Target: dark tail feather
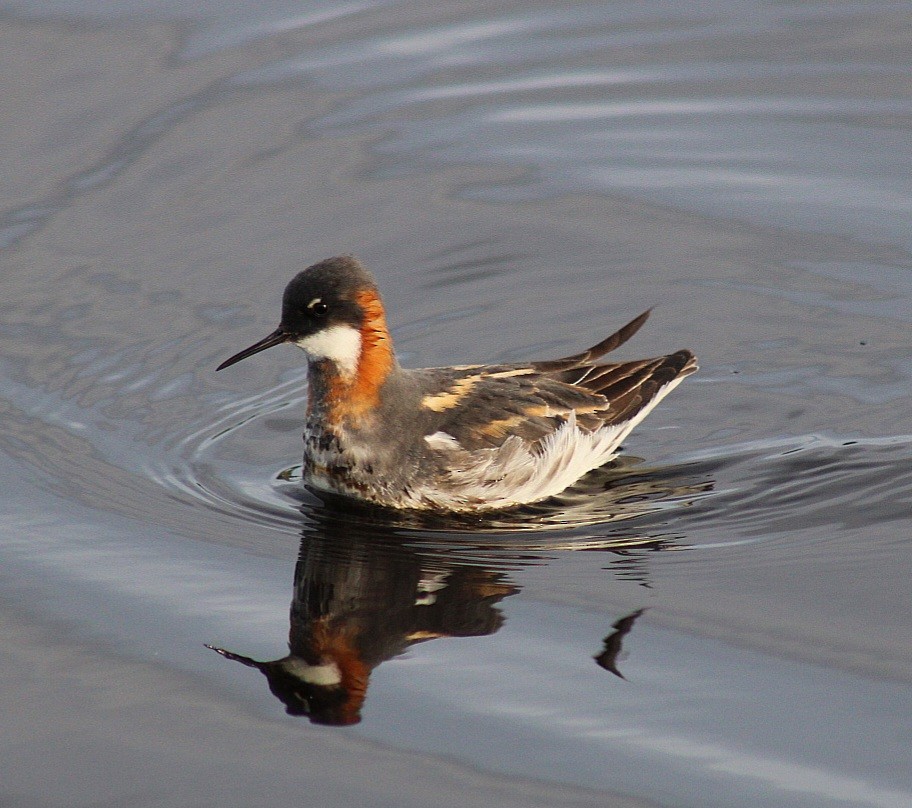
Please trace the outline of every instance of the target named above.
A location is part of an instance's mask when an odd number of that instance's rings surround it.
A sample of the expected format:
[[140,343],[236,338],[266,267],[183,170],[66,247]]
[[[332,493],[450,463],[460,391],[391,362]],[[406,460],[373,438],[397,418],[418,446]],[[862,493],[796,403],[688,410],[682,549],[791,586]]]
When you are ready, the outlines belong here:
[[[606,396],[611,403],[611,415],[609,422],[615,423],[630,420],[644,407],[648,406],[664,387],[678,379],[688,376],[698,369],[694,355],[690,351],[682,350],[664,357],[642,363],[643,367],[637,368],[637,363],[629,363],[634,372],[614,382],[610,377],[594,382],[591,389]],[[589,388],[588,380],[582,384]]]
[[585,351],[578,354],[555,360],[534,363],[533,367],[540,372],[550,372],[568,369],[591,362],[601,356],[616,349],[627,341],[639,330],[649,317],[652,309],[650,308],[608,337]]

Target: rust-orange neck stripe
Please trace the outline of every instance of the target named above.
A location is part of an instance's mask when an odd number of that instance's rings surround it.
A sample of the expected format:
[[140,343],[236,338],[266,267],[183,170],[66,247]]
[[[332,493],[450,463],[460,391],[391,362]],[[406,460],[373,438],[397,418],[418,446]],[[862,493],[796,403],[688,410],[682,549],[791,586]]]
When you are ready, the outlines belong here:
[[345,724],[357,723],[360,719],[360,713],[365,699],[370,677],[370,669],[362,659],[355,645],[355,639],[344,626],[338,630],[321,620],[313,626],[313,649],[321,661],[330,660],[338,666],[341,678],[340,686],[346,695],[345,701],[340,710],[341,722]]
[[364,320],[361,330],[361,349],[355,373],[350,379],[338,377],[332,386],[331,397],[332,416],[334,420],[359,419],[378,405],[380,390],[394,364],[393,351],[382,302],[374,290],[363,290],[357,294],[356,300],[364,312]]

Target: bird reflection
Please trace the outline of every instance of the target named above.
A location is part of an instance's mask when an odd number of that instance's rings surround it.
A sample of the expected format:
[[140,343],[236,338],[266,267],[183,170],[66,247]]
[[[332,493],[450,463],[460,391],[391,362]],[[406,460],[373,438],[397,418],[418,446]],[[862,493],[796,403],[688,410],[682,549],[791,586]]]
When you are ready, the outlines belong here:
[[[306,510],[290,611],[289,654],[273,661],[259,661],[211,644],[207,646],[226,658],[259,670],[290,715],[307,716],[314,724],[351,725],[360,722],[372,671],[383,662],[405,653],[414,644],[442,638],[486,636],[496,633],[505,621],[498,604],[520,591],[508,574],[526,565],[547,563],[556,553],[571,550],[597,550],[617,553],[622,563],[632,551],[658,550],[679,544],[673,539],[638,530],[608,528],[601,536],[555,536],[551,532],[498,534],[485,532],[472,522],[466,533],[445,532],[426,523],[419,525],[384,512],[326,501],[323,508]],[[639,610],[615,622],[601,652],[594,656],[597,665],[622,679],[618,664],[622,641],[644,610]],[[655,479],[634,478],[617,492],[625,507],[636,501],[646,508],[654,507],[660,485]],[[696,495],[708,488],[705,482],[689,485],[676,478],[666,480],[665,493]],[[626,509],[618,519],[625,523],[634,514]]]
[[519,590],[501,571],[466,563],[448,562],[443,555],[418,553],[391,535],[382,537],[357,529],[339,532],[346,519],[328,520],[320,530],[304,534],[296,567],[290,617],[289,654],[279,660],[260,662],[221,648],[208,646],[225,657],[258,669],[266,676],[271,692],[284,703],[289,714],[307,716],[316,724],[350,725],[359,722],[371,672],[381,662],[401,654],[414,644],[444,637],[468,637],[492,634],[500,628],[504,619],[496,604]]

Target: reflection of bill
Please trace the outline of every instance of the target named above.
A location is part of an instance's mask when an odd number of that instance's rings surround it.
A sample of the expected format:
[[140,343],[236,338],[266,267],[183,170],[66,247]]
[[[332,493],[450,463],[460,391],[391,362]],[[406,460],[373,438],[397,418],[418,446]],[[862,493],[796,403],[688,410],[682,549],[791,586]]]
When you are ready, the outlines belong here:
[[289,656],[273,661],[261,662],[209,645],[221,655],[260,670],[267,678],[271,692],[285,704],[288,714],[308,716],[314,723],[342,725],[358,723],[372,669],[416,643],[437,638],[479,636],[495,633],[504,621],[496,603],[519,590],[500,572],[464,564],[446,565],[440,557],[429,559],[399,544],[313,535],[304,538],[296,571],[290,617]]

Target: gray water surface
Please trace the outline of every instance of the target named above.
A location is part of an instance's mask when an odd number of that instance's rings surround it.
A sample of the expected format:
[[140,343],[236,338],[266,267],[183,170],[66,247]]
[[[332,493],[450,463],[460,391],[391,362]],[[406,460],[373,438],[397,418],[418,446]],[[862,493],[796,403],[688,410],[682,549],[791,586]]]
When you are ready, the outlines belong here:
[[[905,3],[611,4],[348,2],[301,4],[68,2],[0,2],[0,289],[1,508],[0,555],[0,804],[14,806],[326,805],[901,806],[912,804],[912,544],[912,430],[909,425],[912,177],[912,14]],[[412,366],[553,357],[581,349],[652,305],[653,317],[623,354],[630,357],[694,348],[702,366],[629,437],[624,459],[551,502],[484,519],[397,518],[319,500],[298,485],[307,370],[292,349],[279,349],[215,375],[218,362],[274,329],[283,285],[302,266],[336,253],[357,253],[378,276],[401,361]],[[341,702],[302,681],[301,659],[330,647],[354,671]]]

